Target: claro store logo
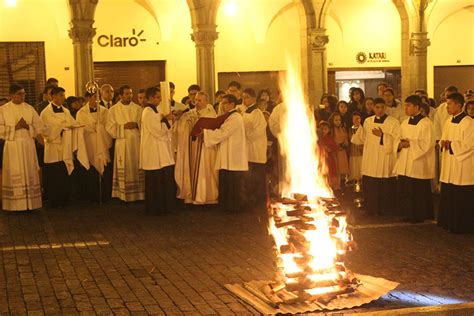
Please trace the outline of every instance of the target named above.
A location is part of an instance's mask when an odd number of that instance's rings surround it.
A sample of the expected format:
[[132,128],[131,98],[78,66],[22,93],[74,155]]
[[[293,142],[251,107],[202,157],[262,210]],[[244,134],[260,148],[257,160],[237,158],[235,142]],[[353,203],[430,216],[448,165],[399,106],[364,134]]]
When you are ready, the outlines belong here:
[[98,36],[97,41],[98,45],[102,47],[134,47],[138,46],[140,42],[144,42],[148,39],[143,38],[144,29],[138,32],[134,29],[132,29],[132,36],[123,36],[111,35],[113,34],[108,35],[102,34]]

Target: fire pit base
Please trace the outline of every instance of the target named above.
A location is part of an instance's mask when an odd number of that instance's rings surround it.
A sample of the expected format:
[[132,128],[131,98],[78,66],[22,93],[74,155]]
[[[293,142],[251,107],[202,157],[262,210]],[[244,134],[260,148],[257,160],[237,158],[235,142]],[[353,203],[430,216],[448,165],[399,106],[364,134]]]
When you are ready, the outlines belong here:
[[264,314],[293,314],[310,312],[328,310],[337,310],[357,307],[371,302],[377,299],[391,291],[397,287],[399,283],[379,278],[363,275],[355,275],[362,282],[353,293],[341,295],[325,304],[316,301],[304,303],[286,304],[281,304],[277,305],[270,301],[261,290],[266,285],[272,281],[253,281],[242,284],[230,284],[224,285],[228,290],[241,299],[252,306],[260,312]]

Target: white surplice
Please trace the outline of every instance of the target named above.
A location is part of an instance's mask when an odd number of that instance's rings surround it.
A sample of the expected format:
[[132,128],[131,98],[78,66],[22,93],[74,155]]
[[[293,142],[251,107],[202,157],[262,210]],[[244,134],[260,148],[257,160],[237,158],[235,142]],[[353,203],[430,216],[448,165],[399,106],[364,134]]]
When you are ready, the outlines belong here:
[[72,116],[67,108],[61,105],[62,111],[55,113],[53,109],[54,104],[50,103],[41,113],[40,117],[44,125],[43,135],[45,143],[44,148],[44,163],[54,163],[63,161],[70,175],[74,168],[73,160],[75,152],[79,162],[88,170],[89,164],[83,136],[83,128],[79,124]]
[[218,170],[224,169],[234,171],[248,171],[248,161],[246,145],[245,130],[242,116],[235,110],[233,110],[223,124],[217,130],[204,129],[204,143],[206,147],[210,147],[219,144],[216,159],[215,169]]
[[410,118],[405,119],[400,126],[400,140],[403,139],[408,140],[409,144],[409,148],[402,148],[398,154],[398,157],[395,166],[395,172],[396,174],[412,178],[421,179],[433,179],[435,175],[435,152],[434,148],[435,144],[433,133],[433,124],[429,118],[425,117],[418,121],[417,125],[409,124]]
[[399,121],[399,123],[403,122],[406,118],[408,116],[406,116],[404,108],[401,102],[396,102],[396,107],[394,107],[386,106],[386,114],[387,114],[393,117]]
[[[43,125],[37,113],[33,107],[26,103],[16,104],[10,102],[0,107],[0,138],[5,140],[3,157],[2,180],[2,209],[8,211],[18,211],[38,209],[42,207],[41,188],[39,173],[39,168],[34,139],[38,135],[42,133]],[[30,129],[20,129],[16,130],[15,127],[21,118],[25,120]]]
[[164,118],[159,106],[156,113],[150,106],[146,106],[143,111],[142,118],[140,145],[140,168],[144,170],[157,170],[175,164],[174,157],[174,153],[172,147],[172,135],[171,124],[169,123],[169,128],[165,123],[160,121]]
[[178,198],[184,199],[185,203],[202,204],[216,204],[218,201],[218,172],[215,168],[215,164],[217,152],[217,146],[215,145],[205,148],[202,137],[190,137],[190,132],[197,121],[201,118],[215,118],[217,115],[212,105],[208,105],[203,110],[192,109],[181,118],[178,138],[180,142],[179,143],[178,157],[183,160],[177,160],[177,167],[175,173],[175,177],[179,182]]
[[106,165],[111,162],[109,149],[112,145],[112,138],[105,128],[107,120],[108,109],[103,106],[98,106],[96,112],[91,112],[89,102],[77,112],[76,119],[78,123],[84,126],[84,137],[85,145],[89,162],[98,172],[101,176],[103,174]]
[[[358,129],[356,133],[352,137],[351,142],[358,145],[364,145],[361,170],[362,175],[378,178],[387,178],[395,176],[394,170],[394,166],[396,158],[396,154],[400,130],[400,125],[397,119],[388,115],[382,123],[375,123],[376,116],[374,115],[367,118],[364,122],[363,127]],[[383,133],[383,137],[379,137],[373,134],[371,130],[381,128]]]
[[256,104],[250,106],[243,111],[243,116],[245,131],[248,155],[248,161],[250,162],[263,164],[267,162],[267,135],[266,133],[267,123],[262,111],[258,108]]
[[463,112],[462,112],[455,117],[448,120],[445,124],[441,138],[441,141],[451,141],[451,150],[442,149],[442,158],[440,178],[440,182],[463,186],[466,185],[474,185],[474,120]]
[[448,120],[450,116],[447,110],[447,102],[444,102],[436,108],[436,111],[434,115],[434,134],[435,140],[439,140],[441,137],[445,124]]
[[140,143],[140,129],[125,129],[124,125],[129,122],[136,122],[140,128],[141,122],[142,108],[138,105],[132,102],[126,106],[119,101],[109,109],[106,127],[107,132],[115,139],[115,152],[113,174],[113,178],[112,197],[116,197],[124,201],[130,201],[143,200],[145,191],[144,176],[144,171],[139,169]]

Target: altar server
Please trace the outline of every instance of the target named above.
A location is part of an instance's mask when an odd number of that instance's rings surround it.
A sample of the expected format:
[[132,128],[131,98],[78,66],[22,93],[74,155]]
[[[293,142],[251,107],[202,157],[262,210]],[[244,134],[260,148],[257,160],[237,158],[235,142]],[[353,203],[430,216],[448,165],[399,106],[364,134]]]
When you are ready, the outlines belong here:
[[267,127],[267,123],[262,111],[258,107],[256,101],[256,94],[254,90],[250,88],[245,88],[242,94],[242,112],[245,130],[246,143],[249,166],[249,171],[246,175],[245,180],[245,187],[247,202],[250,208],[261,209],[265,209],[266,197],[266,175],[265,170],[267,159],[267,136],[266,131]]
[[396,142],[399,138],[400,125],[397,119],[386,114],[386,107],[383,98],[375,99],[374,111],[375,115],[368,117],[365,121],[363,127],[358,129],[356,133],[352,136],[351,142],[359,145],[364,144],[364,150],[362,160],[361,172],[363,176],[364,191],[367,211],[373,214],[385,214],[392,213],[396,210],[394,200],[386,198],[396,194],[396,177],[393,171],[396,157]]
[[144,199],[145,191],[144,172],[139,169],[140,141],[140,124],[142,112],[142,108],[132,101],[133,94],[132,89],[126,85],[119,88],[119,93],[122,99],[110,108],[107,118],[106,130],[115,140],[114,162],[112,192],[112,196],[126,202],[136,201]]
[[474,120],[462,110],[464,99],[461,93],[452,93],[447,98],[447,108],[450,118],[444,126],[443,132],[440,141],[440,146],[442,153],[442,158],[440,178],[441,186],[440,209],[440,215],[437,223],[442,227],[454,233],[474,233],[474,207],[472,201],[474,193]]
[[171,130],[174,119],[173,115],[169,113],[165,113],[161,104],[161,95],[160,90],[156,87],[146,89],[146,94],[147,104],[142,113],[142,120],[140,144],[140,168],[144,170],[145,174],[145,185],[146,191],[145,195],[146,213],[149,215],[155,215],[172,211],[175,209],[176,189],[174,177],[174,152],[172,148],[172,132]]
[[83,190],[86,194],[89,200],[96,202],[106,201],[108,197],[105,195],[110,192],[109,183],[102,178],[107,165],[111,163],[109,150],[112,145],[112,139],[105,129],[108,111],[106,107],[99,105],[97,101],[99,95],[90,93],[86,93],[89,98],[88,103],[79,110],[76,117],[79,124],[84,125],[85,130],[84,137],[89,161],[91,166],[89,170],[83,173],[84,177],[80,183],[84,186]]
[[4,149],[2,175],[2,208],[6,211],[24,211],[37,209],[42,207],[41,188],[39,176],[39,168],[35,145],[35,137],[39,136],[42,132],[43,126],[38,114],[32,106],[24,102],[26,93],[23,87],[17,84],[12,84],[9,90],[11,101],[0,107],[0,138],[5,140]]
[[235,107],[238,101],[234,95],[228,94],[223,97],[220,106],[227,117],[223,124],[219,128],[214,130],[208,129],[203,129],[204,141],[205,147],[210,147],[219,144],[216,161],[216,169],[219,170],[219,204],[225,211],[232,212],[242,211],[243,206],[240,194],[244,172],[248,170],[248,163],[244,123],[241,115],[236,111]]
[[398,176],[398,192],[400,208],[405,214],[406,220],[412,223],[417,223],[431,217],[433,212],[433,204],[431,190],[431,181],[434,177],[435,165],[435,159],[433,125],[429,117],[424,117],[421,111],[422,101],[420,97],[416,95],[412,95],[405,99],[405,114],[409,117],[402,122],[400,129],[400,138],[398,146],[398,157],[395,167],[395,171]]
[[54,87],[51,91],[52,99],[51,103],[42,111],[40,117],[44,125],[44,140],[45,144],[44,155],[44,159],[45,177],[44,181],[47,194],[52,207],[64,207],[69,202],[71,185],[70,173],[68,169],[68,165],[72,164],[72,153],[65,153],[68,147],[66,143],[71,141],[71,129],[79,125],[74,119],[67,108],[63,106],[65,99],[65,90],[60,87]]

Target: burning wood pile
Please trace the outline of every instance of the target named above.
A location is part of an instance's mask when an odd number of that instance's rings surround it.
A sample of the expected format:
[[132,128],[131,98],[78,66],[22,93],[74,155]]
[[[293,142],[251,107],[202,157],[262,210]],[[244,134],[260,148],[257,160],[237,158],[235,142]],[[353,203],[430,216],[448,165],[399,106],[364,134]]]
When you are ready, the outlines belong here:
[[286,198],[271,203],[269,210],[270,214],[270,233],[274,236],[276,257],[277,275],[275,281],[261,291],[275,304],[284,303],[288,304],[316,300],[325,304],[339,295],[351,293],[358,287],[359,281],[344,265],[345,254],[355,246],[346,228],[346,214],[340,209],[340,205],[335,199],[325,198],[320,198],[315,201],[309,202],[306,196],[295,194],[292,199]]

